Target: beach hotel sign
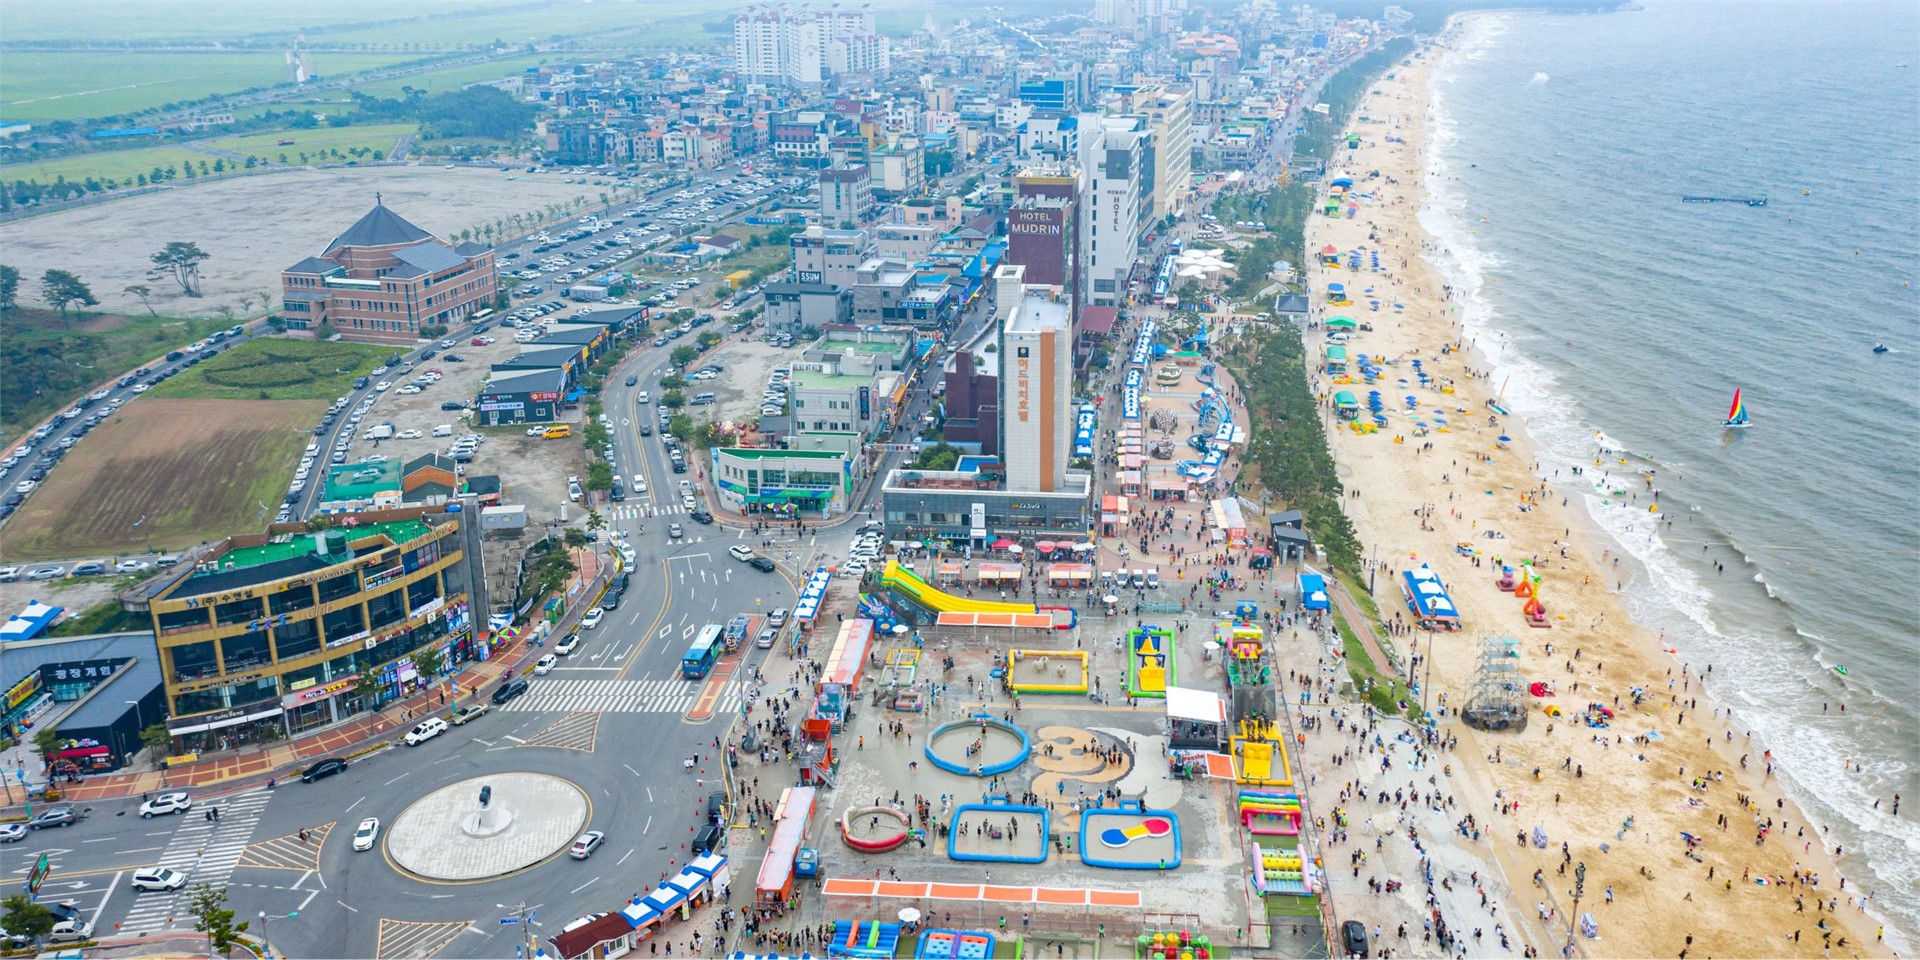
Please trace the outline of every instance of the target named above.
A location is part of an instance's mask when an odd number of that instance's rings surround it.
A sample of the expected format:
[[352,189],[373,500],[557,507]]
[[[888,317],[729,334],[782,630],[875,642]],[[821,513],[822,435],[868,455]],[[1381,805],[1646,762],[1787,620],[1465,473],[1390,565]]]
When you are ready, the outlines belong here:
[[1048,236],[1060,236],[1064,230],[1062,220],[1054,210],[1013,210],[1008,231],[1013,234]]

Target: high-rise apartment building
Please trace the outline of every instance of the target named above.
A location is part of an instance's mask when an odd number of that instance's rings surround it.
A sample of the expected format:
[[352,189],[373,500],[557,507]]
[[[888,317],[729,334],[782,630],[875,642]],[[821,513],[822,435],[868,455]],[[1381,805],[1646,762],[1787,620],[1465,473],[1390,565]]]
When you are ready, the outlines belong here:
[[1070,297],[1058,287],[1026,287],[1002,325],[1000,341],[1000,441],[1009,492],[1055,493],[1066,489],[1066,470],[1070,460],[1073,419],[1071,415],[1072,314]]
[[734,58],[736,71],[742,78],[804,86],[819,86],[834,74],[881,71],[890,67],[890,47],[888,39],[876,31],[871,10],[795,9],[783,5],[752,8],[734,17]]
[[1151,151],[1153,168],[1151,194],[1143,194],[1142,202],[1146,219],[1153,220],[1185,214],[1191,188],[1191,167],[1193,112],[1193,97],[1190,89],[1181,85],[1150,83],[1135,89],[1128,94],[1128,112],[1145,116],[1148,120],[1152,135]]

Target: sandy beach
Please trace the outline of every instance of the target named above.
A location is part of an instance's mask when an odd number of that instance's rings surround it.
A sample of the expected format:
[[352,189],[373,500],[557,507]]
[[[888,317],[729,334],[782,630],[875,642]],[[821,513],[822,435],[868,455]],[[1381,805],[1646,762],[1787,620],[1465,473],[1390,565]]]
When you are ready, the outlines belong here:
[[[1323,849],[1339,917],[1363,920],[1393,954],[1439,955],[1421,931],[1430,908],[1418,868],[1429,865],[1462,955],[1498,955],[1500,932],[1546,956],[1566,945],[1576,865],[1587,867],[1580,913],[1593,915],[1599,937],[1576,937],[1587,956],[1889,956],[1863,903],[1872,892],[1846,882],[1846,852],[1821,841],[1769,774],[1769,761],[1713,698],[1712,663],[1687,663],[1663,650],[1660,637],[1630,621],[1619,598],[1618,554],[1570,492],[1579,484],[1603,483],[1616,510],[1656,508],[1658,481],[1599,454],[1582,476],[1539,476],[1524,424],[1488,407],[1502,386],[1477,374],[1491,345],[1465,342],[1446,290],[1423,256],[1431,248],[1417,218],[1424,201],[1428,81],[1434,60],[1447,56],[1444,42],[1373,88],[1355,114],[1359,149],[1338,151],[1328,177],[1353,177],[1355,214],[1309,220],[1307,250],[1338,249],[1340,266],[1315,265],[1309,272],[1316,327],[1305,332],[1309,358],[1329,346],[1323,320],[1343,314],[1370,326],[1345,345],[1387,366],[1379,384],[1343,383],[1324,370],[1315,377],[1356,529],[1378,563],[1373,590],[1403,677],[1410,657],[1432,654],[1415,668],[1447,706],[1439,724],[1459,742],[1410,772],[1416,747],[1392,739],[1400,723],[1367,730],[1356,710],[1337,713],[1309,736],[1305,751],[1316,815],[1343,806],[1351,821]],[[1484,643],[1490,637],[1514,638],[1519,677],[1552,686],[1552,697],[1526,697],[1530,720],[1523,733],[1478,733],[1458,720]],[[1424,562],[1441,577],[1459,609],[1464,629],[1432,635],[1411,629],[1398,575]],[[1519,598],[1495,586],[1501,564],[1527,564],[1539,578],[1548,628],[1529,627]],[[1390,422],[1364,436],[1336,420],[1331,397],[1343,389],[1364,400],[1376,388],[1385,400]],[[1445,394],[1411,382],[1415,360],[1454,389]],[[1354,305],[1327,306],[1328,283],[1346,284]],[[1426,860],[1406,840],[1408,826],[1417,827]],[[1401,409],[1406,394],[1420,398],[1417,415]]]

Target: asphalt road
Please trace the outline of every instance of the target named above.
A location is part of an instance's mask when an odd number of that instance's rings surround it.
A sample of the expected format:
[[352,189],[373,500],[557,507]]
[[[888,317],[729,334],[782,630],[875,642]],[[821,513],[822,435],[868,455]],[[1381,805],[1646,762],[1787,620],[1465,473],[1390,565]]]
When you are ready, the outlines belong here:
[[[202,799],[185,815],[138,820],[138,800],[98,805],[75,827],[36,833],[0,852],[5,868],[22,877],[40,853],[50,853],[54,869],[42,898],[70,900],[104,932],[164,930],[168,917],[187,927],[183,895],[132,892],[127,881],[135,869],[162,862],[229,889],[231,904],[245,919],[266,912],[273,943],[293,956],[396,956],[416,949],[450,957],[505,956],[514,944],[515,930],[497,922],[521,901],[538,910],[533,931],[543,942],[576,916],[614,908],[687,860],[684,845],[704,815],[704,797],[717,787],[712,745],[738,717],[742,682],[769,653],[747,646],[729,679],[681,680],[679,658],[699,625],[793,604],[792,567],[765,575],[727,557],[724,548],[746,535],[737,529],[685,523],[688,538],[669,543],[665,521],[632,517],[611,521],[637,549],[637,563],[622,603],[549,675],[533,678],[528,695],[416,748],[396,747],[354,763],[346,773],[309,785],[297,782],[217,800]],[[359,819],[371,816],[390,824],[411,802],[448,783],[505,771],[533,771],[562,777],[580,786],[592,800],[591,828],[607,831],[607,845],[585,863],[558,856],[503,879],[462,886],[423,882],[397,872],[382,851],[354,853],[349,839]],[[643,448],[624,442],[622,470],[668,475],[656,443]],[[685,715],[698,702],[713,707],[706,722],[690,722]],[[684,771],[681,758],[700,754],[707,773]],[[201,811],[211,803],[224,811],[219,824],[209,824]],[[301,829],[327,833],[316,843],[299,843]]]

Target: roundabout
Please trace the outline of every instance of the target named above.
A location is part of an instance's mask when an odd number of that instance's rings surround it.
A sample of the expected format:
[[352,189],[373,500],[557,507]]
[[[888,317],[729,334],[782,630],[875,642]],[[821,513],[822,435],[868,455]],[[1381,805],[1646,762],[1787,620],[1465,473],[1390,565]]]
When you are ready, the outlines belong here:
[[[531,867],[564,851],[590,820],[592,809],[585,790],[570,781],[551,775],[523,772],[507,772],[474,777],[429,792],[400,813],[388,829],[385,850],[394,867],[421,880],[455,883],[470,883],[501,877]],[[480,799],[484,787],[489,795],[484,804]]]

